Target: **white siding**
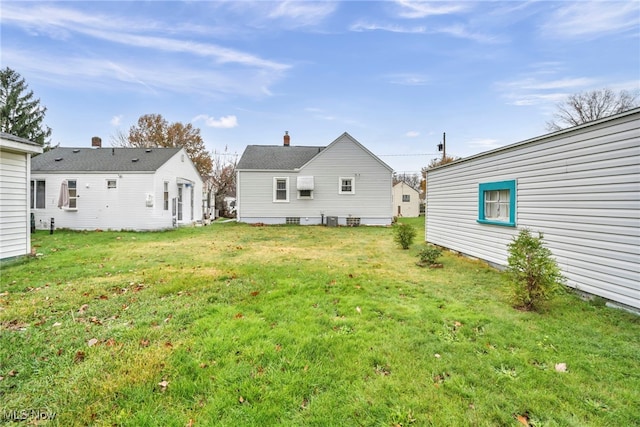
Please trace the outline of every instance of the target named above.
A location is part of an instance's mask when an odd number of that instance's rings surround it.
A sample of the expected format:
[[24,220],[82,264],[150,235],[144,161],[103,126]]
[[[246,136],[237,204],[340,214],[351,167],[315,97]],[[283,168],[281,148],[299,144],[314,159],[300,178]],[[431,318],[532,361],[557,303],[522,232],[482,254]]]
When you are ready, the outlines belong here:
[[29,188],[27,184],[29,154],[0,151],[0,259],[24,255],[30,252],[30,239],[28,205]]
[[[350,137],[343,135],[297,172],[259,171],[239,171],[237,190],[239,221],[252,223],[259,222],[270,224],[284,223],[287,217],[300,217],[300,223],[304,225],[319,224],[323,216],[338,216],[340,224],[344,225],[348,216],[360,218],[363,225],[389,225],[392,221],[392,171],[358,143],[354,142]],[[289,177],[289,203],[273,202],[273,177]],[[313,199],[299,199],[296,183],[299,176],[314,176]],[[339,177],[353,177],[355,184],[355,194],[339,194]]]
[[[608,120],[603,120],[567,131],[536,139],[473,157],[427,172],[426,237],[427,241],[503,266],[507,264],[507,245],[522,227],[543,232],[546,241],[572,287],[635,307],[640,306],[640,109]],[[516,228],[477,223],[479,183],[517,180]]]
[[[409,185],[403,182],[400,182],[393,186],[393,212],[395,216],[412,217],[418,217],[420,214],[420,198],[419,200],[420,193]],[[409,195],[409,201],[404,203],[403,199],[403,195]]]
[[[49,229],[51,219],[54,218],[55,228],[66,228],[76,230],[159,230],[173,227],[173,220],[171,199],[178,197],[178,178],[194,181],[193,213],[191,209],[191,189],[184,187],[183,220],[176,225],[189,224],[196,220],[202,220],[202,182],[195,168],[188,158],[183,163],[180,151],[164,164],[154,173],[119,173],[115,172],[99,173],[43,173],[33,174],[32,180],[45,180],[46,205],[45,209],[32,209],[36,219],[36,227],[40,229]],[[61,185],[64,180],[77,180],[77,209],[71,210],[57,208]],[[169,209],[164,211],[164,181],[169,182]],[[116,180],[116,188],[107,188],[107,180]],[[152,205],[147,205],[147,195],[151,195]]]

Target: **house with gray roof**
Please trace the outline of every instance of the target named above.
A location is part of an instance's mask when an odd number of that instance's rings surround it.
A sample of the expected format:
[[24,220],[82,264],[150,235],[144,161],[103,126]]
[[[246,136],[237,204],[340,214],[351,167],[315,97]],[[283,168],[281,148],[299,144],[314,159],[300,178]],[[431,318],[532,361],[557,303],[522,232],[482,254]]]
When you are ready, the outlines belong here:
[[199,173],[183,148],[130,148],[102,147],[100,138],[92,138],[92,148],[56,148],[31,159],[31,187],[34,193],[31,202],[31,211],[34,215],[37,229],[64,228],[78,230],[159,230],[190,224],[203,219],[203,184]]
[[30,253],[31,248],[29,212],[29,201],[31,196],[29,184],[30,168],[30,157],[42,152],[43,148],[37,143],[2,132],[0,132],[0,259],[19,257]]
[[248,145],[236,167],[236,205],[238,221],[249,223],[317,225],[390,225],[393,219],[392,198],[392,169],[349,134],[345,132],[327,146],[295,146],[290,144],[290,135],[285,134],[282,145]]

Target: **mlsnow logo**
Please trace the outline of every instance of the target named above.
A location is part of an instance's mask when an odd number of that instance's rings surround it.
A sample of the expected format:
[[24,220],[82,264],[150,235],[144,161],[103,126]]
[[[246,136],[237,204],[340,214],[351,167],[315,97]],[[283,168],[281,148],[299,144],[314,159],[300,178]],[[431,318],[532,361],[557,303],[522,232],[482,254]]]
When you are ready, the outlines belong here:
[[55,419],[57,414],[45,408],[40,408],[36,409],[32,408],[27,409],[13,410],[3,412],[2,417],[5,421],[22,421],[39,420],[37,421],[51,420]]

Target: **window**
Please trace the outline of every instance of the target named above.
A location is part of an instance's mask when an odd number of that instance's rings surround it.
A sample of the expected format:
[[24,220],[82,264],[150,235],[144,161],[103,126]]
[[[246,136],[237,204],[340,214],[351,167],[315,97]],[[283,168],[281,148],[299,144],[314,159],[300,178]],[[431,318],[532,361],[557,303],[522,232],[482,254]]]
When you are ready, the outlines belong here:
[[300,217],[286,217],[286,224],[289,225],[300,225]]
[[168,211],[169,209],[169,183],[165,181],[164,184],[163,203],[163,207],[165,211]]
[[69,203],[68,208],[71,209],[76,209],[77,207],[77,181],[75,180],[67,180]]
[[117,186],[117,181],[114,179],[108,179],[107,182],[107,188],[110,189],[115,189]]
[[402,202],[410,202],[410,195],[402,195]]
[[45,180],[31,180],[31,198],[30,205],[31,209],[45,209]]
[[285,177],[280,178],[276,176],[273,180],[274,185],[273,192],[273,202],[288,202],[289,200],[288,184],[289,178]]
[[313,198],[312,194],[312,190],[299,190],[298,197],[300,199],[311,199]]
[[516,209],[516,180],[510,181],[506,181],[487,183],[483,183],[479,185],[478,216],[478,222],[487,224],[491,224],[515,227]]
[[355,182],[353,177],[340,177],[339,180],[339,194],[355,194]]

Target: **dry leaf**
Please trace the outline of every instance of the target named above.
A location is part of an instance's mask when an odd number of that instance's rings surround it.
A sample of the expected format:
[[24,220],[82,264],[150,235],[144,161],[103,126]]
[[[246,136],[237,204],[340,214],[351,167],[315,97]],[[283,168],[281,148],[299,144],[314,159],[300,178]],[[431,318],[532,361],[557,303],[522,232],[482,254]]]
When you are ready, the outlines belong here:
[[78,311],[79,314],[84,314],[85,312],[89,307],[89,305],[87,304],[83,304]]
[[186,427],[193,427],[195,424],[195,420],[193,419],[189,419],[188,424],[187,422]]
[[240,319],[244,317],[242,313],[236,313],[234,317],[234,318],[239,319]]
[[17,371],[13,370],[10,371],[6,374],[11,377],[15,377],[18,373]]
[[559,363],[555,364],[555,370],[558,372],[565,372],[567,371],[567,367],[566,363]]
[[358,305],[356,308],[356,311],[359,313],[361,313],[361,309]]
[[140,341],[140,345],[141,347],[145,347],[149,346],[150,341],[147,339],[141,339]]
[[85,353],[82,351],[77,351],[74,357],[74,362],[78,363],[84,361],[85,357]]
[[241,396],[240,396],[238,400],[241,404],[245,402],[244,398]]
[[90,348],[91,347],[97,344],[98,342],[98,340],[94,338],[93,338],[91,339],[87,342],[87,344]]
[[433,355],[435,356],[434,357],[439,359],[440,357],[441,359],[441,355],[437,353]]
[[52,326],[54,327],[58,327],[62,325],[63,324],[59,322],[55,322]]
[[529,427],[528,417],[525,415],[519,415],[515,418],[517,418],[517,421],[525,426]]
[[111,338],[109,338],[106,342],[106,346],[111,347],[109,346],[114,346],[116,343],[115,339]]
[[157,384],[161,387],[161,392],[164,392],[168,386],[168,381],[164,380]]

